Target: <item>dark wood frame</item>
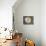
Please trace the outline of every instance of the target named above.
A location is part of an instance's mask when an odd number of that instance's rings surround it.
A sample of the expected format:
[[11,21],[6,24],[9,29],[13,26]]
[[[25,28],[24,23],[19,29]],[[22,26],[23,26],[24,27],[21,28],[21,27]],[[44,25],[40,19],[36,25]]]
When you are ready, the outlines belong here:
[[[34,24],[34,16],[23,16],[23,24],[27,24],[25,25],[29,24],[27,25],[31,24]],[[31,18],[31,22],[30,23],[26,23],[25,20],[26,17],[30,17]]]

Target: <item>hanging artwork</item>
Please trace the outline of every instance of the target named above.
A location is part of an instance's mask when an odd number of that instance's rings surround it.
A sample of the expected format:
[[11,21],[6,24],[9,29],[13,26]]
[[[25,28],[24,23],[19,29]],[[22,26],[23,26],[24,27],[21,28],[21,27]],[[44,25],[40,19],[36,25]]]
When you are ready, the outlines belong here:
[[34,24],[34,17],[32,16],[23,16],[23,24]]

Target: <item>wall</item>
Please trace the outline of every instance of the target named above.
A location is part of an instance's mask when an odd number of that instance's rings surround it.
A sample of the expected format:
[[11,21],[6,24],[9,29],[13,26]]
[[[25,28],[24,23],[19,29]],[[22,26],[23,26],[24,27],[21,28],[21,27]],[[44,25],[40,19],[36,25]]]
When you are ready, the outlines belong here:
[[6,27],[10,29],[12,29],[12,8],[13,4],[17,1],[15,0],[0,0],[0,27]]
[[41,37],[42,39],[41,38],[42,42],[42,46],[46,46],[46,0],[42,0],[41,3]]
[[[36,45],[37,46],[41,46],[41,25],[40,20],[41,16],[40,18],[41,14],[41,0],[23,0],[21,3],[20,2],[18,6],[14,5],[13,8],[14,15],[15,19],[14,17],[15,21],[15,28],[19,31],[17,32],[22,32],[25,39],[26,38],[31,39],[35,41]],[[34,24],[32,25],[24,25],[23,22],[23,16],[34,16]],[[18,4],[18,3],[17,2],[17,4]]]
[[[0,38],[6,38],[4,37],[10,35],[10,32],[8,31],[6,32],[2,30],[5,30],[3,29],[5,27],[9,29],[10,31],[12,28],[12,14],[13,16],[12,11],[12,7],[16,1],[17,0],[0,0],[0,31],[1,33],[2,31],[4,32],[0,34]],[[3,28],[1,29],[2,26]],[[9,37],[8,36],[8,38],[9,38]]]

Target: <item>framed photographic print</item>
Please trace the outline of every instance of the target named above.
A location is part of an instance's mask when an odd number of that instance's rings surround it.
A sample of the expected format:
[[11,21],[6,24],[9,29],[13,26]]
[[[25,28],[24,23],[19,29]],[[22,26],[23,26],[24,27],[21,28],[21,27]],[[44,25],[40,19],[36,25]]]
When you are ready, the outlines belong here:
[[34,17],[32,16],[23,16],[23,24],[33,24],[34,22]]

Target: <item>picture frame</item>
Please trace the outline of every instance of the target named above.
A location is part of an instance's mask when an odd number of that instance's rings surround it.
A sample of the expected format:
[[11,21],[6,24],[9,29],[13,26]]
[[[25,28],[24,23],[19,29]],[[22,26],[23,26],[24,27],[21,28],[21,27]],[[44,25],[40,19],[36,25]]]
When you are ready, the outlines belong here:
[[34,16],[23,16],[23,24],[34,24]]

